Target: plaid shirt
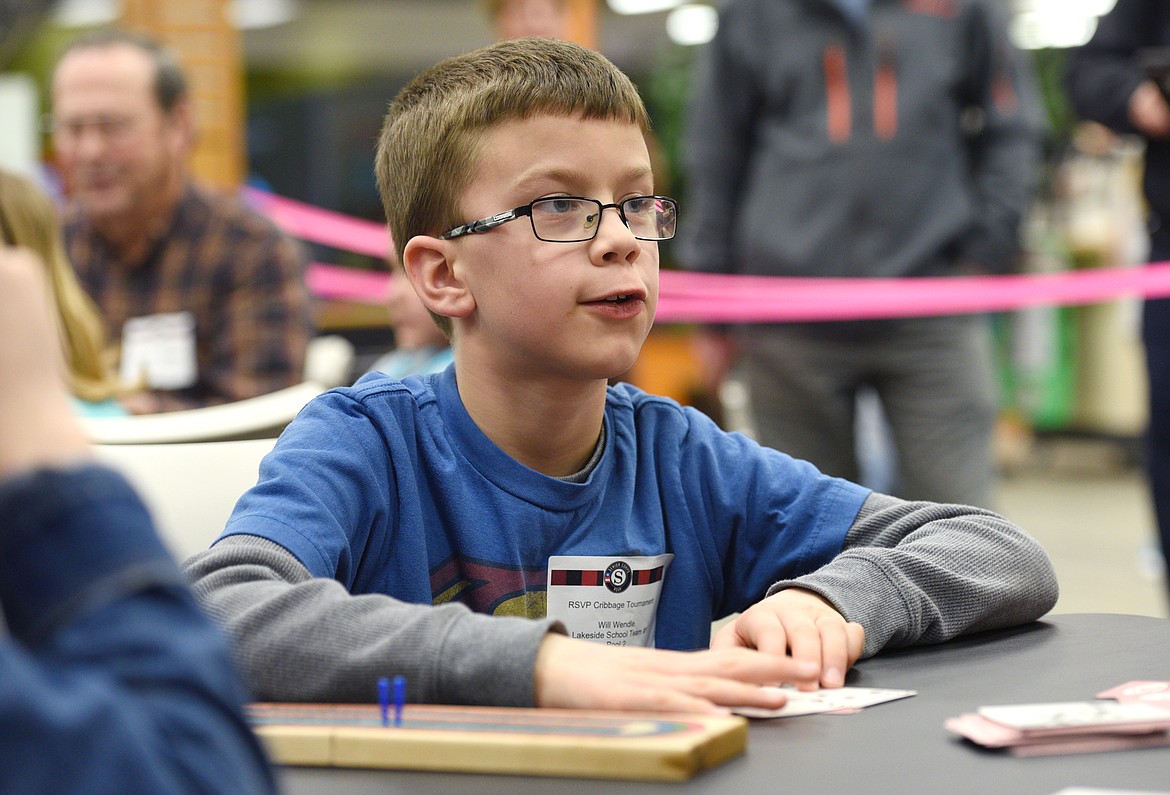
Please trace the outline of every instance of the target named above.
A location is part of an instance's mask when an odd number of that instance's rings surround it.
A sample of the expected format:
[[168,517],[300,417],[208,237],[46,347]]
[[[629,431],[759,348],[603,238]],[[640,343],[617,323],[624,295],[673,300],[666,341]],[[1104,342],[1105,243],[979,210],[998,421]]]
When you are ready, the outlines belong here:
[[153,393],[161,400],[161,411],[171,411],[234,401],[275,391],[302,381],[306,348],[311,332],[309,299],[304,280],[305,255],[297,242],[280,233],[270,221],[236,201],[189,187],[177,208],[170,227],[141,263],[125,263],[89,224],[76,207],[67,215],[65,229],[68,252],[81,282],[102,312],[111,341],[120,346],[123,327],[129,318],[188,310],[194,317],[198,375],[195,385],[180,390]]

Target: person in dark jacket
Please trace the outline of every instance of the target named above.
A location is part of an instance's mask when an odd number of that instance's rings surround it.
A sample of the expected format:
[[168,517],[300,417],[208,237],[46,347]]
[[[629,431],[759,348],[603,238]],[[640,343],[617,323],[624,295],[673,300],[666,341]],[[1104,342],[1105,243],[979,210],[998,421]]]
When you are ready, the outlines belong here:
[[[1170,111],[1166,91],[1170,74],[1170,4],[1159,0],[1121,0],[1100,20],[1091,41],[1071,53],[1066,77],[1070,100],[1079,116],[1103,124],[1120,133],[1142,136],[1146,143],[1143,186],[1149,209],[1149,260],[1155,262],[1170,260]],[[1142,324],[1148,379],[1147,468],[1164,559],[1170,560],[1170,299],[1154,299],[1144,302]]]
[[[689,124],[687,218],[679,257],[689,270],[790,277],[923,277],[1005,272],[1014,266],[1020,219],[1031,195],[1041,129],[1033,77],[1024,58],[1008,43],[1003,10],[988,0],[731,0],[721,11],[719,27],[696,76]],[[992,498],[994,468],[991,447],[997,404],[989,331],[982,315],[831,323],[749,326],[738,337],[756,434],[760,442],[816,464],[826,473],[856,481],[859,475],[854,436],[855,398],[865,386],[876,391],[892,429],[903,497],[988,506]],[[727,338],[708,331],[701,337],[714,374],[724,370],[735,353]]]

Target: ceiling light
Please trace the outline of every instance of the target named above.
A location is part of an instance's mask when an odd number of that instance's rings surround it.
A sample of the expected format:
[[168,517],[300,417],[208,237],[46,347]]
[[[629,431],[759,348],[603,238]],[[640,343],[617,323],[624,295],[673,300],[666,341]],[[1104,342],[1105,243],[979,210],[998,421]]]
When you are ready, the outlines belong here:
[[56,5],[53,11],[53,20],[56,25],[66,28],[75,28],[99,26],[110,24],[117,20],[121,13],[121,3],[116,0],[60,0]]
[[1064,13],[1047,13],[1039,11],[1017,13],[1011,22],[1010,35],[1016,46],[1023,49],[1068,48],[1080,46],[1089,41],[1096,29],[1097,23],[1097,16],[1076,15]]
[[608,7],[616,13],[624,15],[646,14],[670,10],[683,4],[684,0],[607,0]]
[[1013,13],[1042,12],[1048,14],[1067,13],[1078,17],[1083,16],[1099,17],[1109,12],[1116,3],[1116,0],[1015,0],[1012,5]]
[[699,4],[687,4],[674,9],[668,16],[665,24],[667,33],[673,42],[684,46],[705,44],[713,38],[718,28],[718,14],[712,6]]
[[296,0],[231,0],[226,9],[229,20],[238,30],[253,30],[273,27],[288,23],[296,17],[298,12]]

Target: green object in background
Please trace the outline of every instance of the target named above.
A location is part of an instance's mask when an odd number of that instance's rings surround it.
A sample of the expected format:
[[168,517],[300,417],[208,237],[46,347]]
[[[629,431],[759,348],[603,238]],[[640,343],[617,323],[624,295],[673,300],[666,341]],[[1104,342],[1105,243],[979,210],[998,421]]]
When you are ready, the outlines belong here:
[[1038,306],[1023,309],[1014,313],[995,315],[993,323],[999,366],[1003,409],[1015,412],[1037,430],[1055,430],[1067,427],[1072,422],[1075,409],[1077,374],[1077,329],[1079,316],[1075,308]]

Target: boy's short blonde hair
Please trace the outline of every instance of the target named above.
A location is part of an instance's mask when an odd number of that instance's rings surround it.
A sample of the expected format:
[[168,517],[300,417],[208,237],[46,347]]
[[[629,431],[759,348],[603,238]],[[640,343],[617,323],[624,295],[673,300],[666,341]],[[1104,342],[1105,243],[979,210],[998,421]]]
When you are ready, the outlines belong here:
[[400,263],[405,245],[414,235],[437,235],[470,220],[461,216],[460,197],[479,166],[482,133],[502,123],[540,115],[571,116],[627,122],[649,132],[649,116],[634,84],[616,66],[599,53],[570,42],[531,37],[501,42],[445,60],[416,76],[395,98],[387,111],[377,147],[375,169],[384,208]]

